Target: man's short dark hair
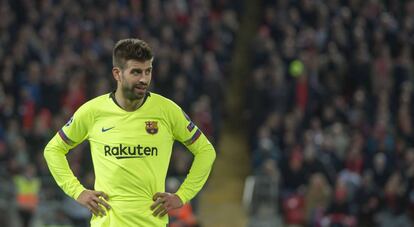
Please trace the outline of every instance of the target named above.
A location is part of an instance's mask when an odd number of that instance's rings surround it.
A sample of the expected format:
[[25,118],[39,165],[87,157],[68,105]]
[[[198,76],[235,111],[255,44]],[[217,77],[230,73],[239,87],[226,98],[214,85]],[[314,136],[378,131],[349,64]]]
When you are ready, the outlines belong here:
[[122,69],[125,67],[126,61],[131,60],[136,60],[142,62],[150,60],[153,58],[152,50],[148,44],[144,41],[139,39],[130,38],[128,39],[123,39],[118,41],[115,46],[113,50],[113,66],[118,67]]

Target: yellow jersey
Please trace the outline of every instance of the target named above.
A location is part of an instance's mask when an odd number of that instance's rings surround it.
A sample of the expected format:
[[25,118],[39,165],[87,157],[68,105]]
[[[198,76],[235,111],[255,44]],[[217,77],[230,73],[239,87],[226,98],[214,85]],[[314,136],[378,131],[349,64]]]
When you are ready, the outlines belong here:
[[70,169],[65,155],[74,147],[85,140],[89,141],[95,176],[95,190],[105,192],[110,197],[108,202],[112,207],[104,217],[92,216],[91,226],[166,226],[169,217],[154,217],[150,209],[153,195],[157,192],[165,192],[165,181],[172,151],[173,142],[176,140],[184,144],[194,155],[194,161],[186,178],[176,193],[184,203],[193,198],[201,189],[207,179],[216,155],[213,146],[203,134],[178,105],[163,96],[148,92],[143,103],[136,111],[126,111],[117,104],[113,92],[93,99],[82,105],[52,139],[45,148],[44,155],[50,170],[57,183],[66,194],[76,199],[85,188],[81,184]]

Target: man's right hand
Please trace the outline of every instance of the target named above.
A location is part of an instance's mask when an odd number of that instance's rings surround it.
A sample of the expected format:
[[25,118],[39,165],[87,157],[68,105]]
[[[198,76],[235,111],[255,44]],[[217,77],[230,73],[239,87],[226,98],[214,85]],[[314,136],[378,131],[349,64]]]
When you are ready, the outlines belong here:
[[109,197],[103,192],[99,191],[88,190],[84,190],[79,196],[77,199],[78,204],[79,203],[90,210],[94,215],[98,216],[102,216],[106,215],[106,213],[102,206],[107,207],[105,208],[109,210],[111,208],[109,204],[105,201],[109,201]]

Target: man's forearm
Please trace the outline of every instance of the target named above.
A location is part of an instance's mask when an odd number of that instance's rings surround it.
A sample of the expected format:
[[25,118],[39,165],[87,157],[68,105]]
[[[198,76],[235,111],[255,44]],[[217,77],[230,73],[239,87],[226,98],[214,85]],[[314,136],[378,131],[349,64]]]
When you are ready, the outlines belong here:
[[187,202],[195,196],[201,189],[205,183],[210,173],[213,163],[215,159],[216,155],[214,148],[207,140],[204,135],[199,139],[203,140],[199,146],[194,148],[190,147],[189,150],[196,150],[199,152],[194,152],[194,160],[190,169],[189,173],[177,192],[175,193],[179,196],[183,203]]
[[58,139],[58,135],[54,135],[56,136],[49,142],[44,151],[44,156],[46,160],[47,164],[52,175],[57,183],[62,189],[64,192],[76,200],[79,195],[85,188],[81,185],[79,181],[74,175],[70,168],[67,160],[66,155],[69,149],[59,137]]

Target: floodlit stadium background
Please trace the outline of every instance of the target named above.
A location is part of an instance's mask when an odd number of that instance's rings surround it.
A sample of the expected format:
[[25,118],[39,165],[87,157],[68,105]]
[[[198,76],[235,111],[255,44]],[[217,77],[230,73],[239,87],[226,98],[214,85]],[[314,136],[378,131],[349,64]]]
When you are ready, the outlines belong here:
[[[20,226],[24,219],[19,212],[21,206],[33,211],[32,226],[88,226],[89,212],[63,194],[51,177],[42,155],[45,144],[81,104],[94,97],[115,89],[111,73],[111,53],[114,42],[122,38],[137,37],[149,42],[155,53],[152,90],[176,101],[215,144],[218,154],[214,170],[205,188],[191,204],[192,212],[186,212],[187,218],[172,218],[172,226],[180,226],[194,217],[199,226],[334,226],[413,226],[414,220],[414,98],[414,0],[277,0],[236,1],[224,0],[128,0],[109,1],[87,0],[78,1],[60,0],[0,0],[0,226]],[[73,171],[86,187],[92,187],[94,179],[88,147],[86,143],[73,150],[68,157]],[[168,190],[174,190],[184,178],[192,158],[181,145],[174,148],[167,184]],[[39,183],[40,189],[27,187],[27,179]],[[22,199],[22,191],[31,192],[32,199]]]

